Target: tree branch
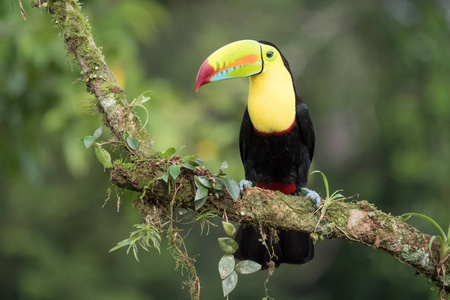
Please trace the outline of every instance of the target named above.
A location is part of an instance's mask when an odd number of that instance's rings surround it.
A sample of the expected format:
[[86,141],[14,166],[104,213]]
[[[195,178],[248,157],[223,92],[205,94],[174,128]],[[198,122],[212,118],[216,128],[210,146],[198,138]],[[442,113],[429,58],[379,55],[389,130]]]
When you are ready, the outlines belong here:
[[[210,194],[206,203],[198,212],[215,211],[220,215],[226,212],[228,219],[238,223],[255,226],[262,225],[279,230],[293,230],[305,232],[327,238],[338,238],[360,243],[388,253],[401,262],[410,266],[433,281],[439,286],[443,286],[443,274],[438,272],[439,268],[439,244],[435,239],[429,252],[430,235],[421,232],[407,223],[400,217],[396,217],[378,210],[375,206],[365,201],[347,203],[339,201],[332,203],[318,226],[319,216],[314,211],[314,206],[309,198],[285,195],[281,193],[255,188],[251,188],[245,193],[244,197],[236,202],[225,192],[221,192],[218,199],[215,192]],[[142,213],[144,218],[149,218],[153,212],[153,205],[167,207],[172,199],[168,189],[168,184],[161,180],[154,180],[166,172],[168,166],[179,163],[179,156],[171,160],[161,160],[135,161],[125,164],[118,162],[114,165],[111,175],[111,182],[119,187],[145,193],[145,201],[135,205]],[[175,207],[181,207],[194,210],[194,175],[201,176],[214,177],[207,169],[198,169],[194,171],[182,168],[182,173],[177,179],[177,184],[183,186],[178,191]],[[447,292],[450,286],[449,273],[450,265],[448,259],[444,265],[447,272],[445,285]]]
[[112,133],[120,142],[129,137],[137,138],[141,144],[140,150],[148,153],[152,151],[150,140],[142,126],[137,116],[133,113],[132,108],[129,104],[122,89],[118,85],[116,80],[111,70],[107,66],[100,49],[96,46],[88,23],[80,11],[80,6],[78,2],[74,0],[59,1],[51,0],[48,3],[48,10],[52,15],[63,36],[68,55],[73,55],[78,62],[82,70],[83,76],[83,81],[86,83],[87,91],[95,96],[98,109],[103,115],[103,122],[110,129]]
[[[257,226],[261,224],[279,230],[296,230],[328,238],[338,238],[361,243],[392,255],[401,262],[410,266],[433,281],[440,287],[445,286],[445,291],[450,292],[450,259],[439,265],[439,245],[435,239],[429,252],[430,236],[405,223],[402,218],[392,216],[379,210],[374,206],[365,201],[347,203],[336,202],[327,209],[327,213],[317,226],[319,219],[310,200],[302,197],[289,196],[276,192],[254,188],[245,193],[243,198],[236,202],[226,192],[220,191],[209,195],[206,203],[199,212],[213,211],[219,214],[227,213],[228,219],[238,223]],[[170,185],[157,178],[166,173],[170,165],[179,164],[180,157],[176,156],[171,160],[159,158],[151,146],[150,137],[141,129],[142,125],[127,101],[123,91],[118,85],[111,71],[107,66],[99,48],[95,45],[88,23],[81,14],[79,4],[74,0],[50,0],[48,4],[48,9],[62,33],[68,54],[73,55],[80,64],[88,91],[95,96],[98,109],[103,115],[104,124],[109,127],[114,137],[123,142],[128,136],[138,139],[140,143],[140,151],[134,151],[126,147],[130,162],[116,161],[111,171],[111,182],[121,188],[137,191],[143,194],[144,201],[137,201],[136,206],[142,213],[146,220],[153,220],[156,207],[167,212],[172,200]],[[194,197],[195,193],[194,176],[214,176],[205,168],[198,168],[194,171],[182,168],[181,174],[176,181],[178,188],[174,207],[182,207],[194,210]]]

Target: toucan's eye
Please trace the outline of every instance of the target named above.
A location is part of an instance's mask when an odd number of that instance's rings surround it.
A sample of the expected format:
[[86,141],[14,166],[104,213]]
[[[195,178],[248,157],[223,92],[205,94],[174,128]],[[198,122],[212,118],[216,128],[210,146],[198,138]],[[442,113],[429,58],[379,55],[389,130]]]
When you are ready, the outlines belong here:
[[268,59],[272,59],[274,56],[274,52],[273,51],[270,51],[266,52],[266,58]]

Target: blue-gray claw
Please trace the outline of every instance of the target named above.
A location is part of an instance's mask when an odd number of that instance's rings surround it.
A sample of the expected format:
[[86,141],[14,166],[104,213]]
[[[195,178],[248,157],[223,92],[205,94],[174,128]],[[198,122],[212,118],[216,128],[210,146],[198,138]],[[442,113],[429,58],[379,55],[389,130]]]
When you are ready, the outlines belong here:
[[304,186],[301,190],[302,194],[306,196],[304,197],[309,197],[314,203],[316,207],[316,210],[320,205],[320,200],[321,202],[320,196],[316,192],[305,187]]
[[239,182],[240,192],[241,196],[242,196],[244,191],[249,187],[254,187],[255,185],[252,181],[246,180],[244,179]]

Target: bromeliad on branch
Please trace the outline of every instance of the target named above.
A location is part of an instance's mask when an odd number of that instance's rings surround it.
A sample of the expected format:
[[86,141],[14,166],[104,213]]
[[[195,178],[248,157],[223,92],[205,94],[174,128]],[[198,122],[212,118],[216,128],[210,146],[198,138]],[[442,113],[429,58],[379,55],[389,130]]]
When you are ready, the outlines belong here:
[[[315,137],[312,122],[306,105],[297,94],[288,62],[275,45],[266,41],[241,40],[224,46],[208,57],[199,70],[196,83],[197,90],[203,85],[211,82],[234,78],[249,77],[250,81],[248,103],[240,129],[240,152],[245,171],[245,180],[241,181],[241,190],[253,186],[271,190],[277,190],[287,194],[303,194],[311,198],[317,207],[321,201],[317,193],[306,188],[309,169],[314,154]],[[239,248],[235,255],[238,259],[252,260],[260,263],[265,269],[271,260],[277,266],[282,263],[302,264],[311,260],[315,254],[311,237],[307,234],[294,231],[279,231],[277,240],[273,234],[268,233],[268,243],[261,243],[261,232],[267,231],[265,228],[241,227],[236,236]]]

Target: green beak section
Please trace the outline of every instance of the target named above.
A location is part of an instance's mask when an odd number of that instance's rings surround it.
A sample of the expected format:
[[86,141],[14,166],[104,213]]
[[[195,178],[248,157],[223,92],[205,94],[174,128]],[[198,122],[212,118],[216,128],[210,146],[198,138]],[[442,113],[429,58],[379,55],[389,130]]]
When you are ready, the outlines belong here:
[[261,73],[263,69],[263,63],[261,55],[261,46],[257,41],[249,40],[241,40],[227,45],[217,50],[206,59],[199,70],[196,83],[196,90],[198,90],[201,86],[210,82],[236,78],[247,77]]

